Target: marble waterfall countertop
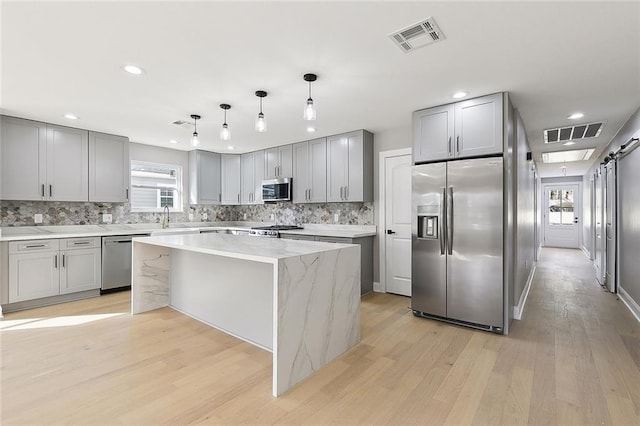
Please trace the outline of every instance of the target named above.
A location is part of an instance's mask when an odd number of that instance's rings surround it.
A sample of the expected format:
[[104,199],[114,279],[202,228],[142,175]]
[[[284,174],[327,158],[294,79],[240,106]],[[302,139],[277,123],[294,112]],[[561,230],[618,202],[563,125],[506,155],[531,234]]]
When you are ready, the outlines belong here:
[[226,333],[246,341],[272,353],[272,395],[279,396],[360,342],[360,245],[340,244],[211,233],[195,235],[164,235],[134,239],[132,274],[132,313],[136,314],[168,306]]
[[349,244],[340,244],[272,238],[255,238],[226,234],[208,233],[205,234],[169,235],[142,237],[136,240],[142,243],[206,254],[223,256],[268,263],[274,263],[280,259],[319,253],[353,246]]
[[[89,225],[43,226],[0,227],[0,241],[13,241],[58,238],[69,238],[126,235],[144,235],[162,229],[160,223],[142,223],[138,224],[111,224]],[[309,235],[352,238],[376,235],[376,226],[346,225],[303,224],[304,230],[294,230],[282,232],[288,234]],[[272,223],[256,222],[232,221],[234,222],[199,222],[171,223],[168,229],[197,231],[237,229],[244,230],[257,226],[268,226]]]

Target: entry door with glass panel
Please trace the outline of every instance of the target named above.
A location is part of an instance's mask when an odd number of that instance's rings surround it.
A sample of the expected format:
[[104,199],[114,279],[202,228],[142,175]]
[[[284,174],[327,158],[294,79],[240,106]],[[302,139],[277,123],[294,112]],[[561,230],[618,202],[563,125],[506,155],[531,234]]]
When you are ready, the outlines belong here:
[[550,186],[545,186],[544,241],[544,246],[555,247],[579,248],[579,235],[580,223],[579,223],[581,199],[578,184],[571,185],[566,185]]

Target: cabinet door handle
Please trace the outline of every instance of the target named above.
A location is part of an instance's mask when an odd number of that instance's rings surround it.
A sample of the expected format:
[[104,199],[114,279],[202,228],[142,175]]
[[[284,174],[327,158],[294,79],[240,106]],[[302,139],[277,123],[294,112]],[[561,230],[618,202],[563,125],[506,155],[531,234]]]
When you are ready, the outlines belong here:
[[344,192],[344,188],[342,185],[340,188],[340,199],[342,200],[344,199],[343,190]]
[[64,253],[62,255],[62,268],[65,268],[65,257],[66,257]]
[[44,199],[45,195],[45,184],[42,184],[41,189],[42,198]]
[[128,201],[129,199],[129,189],[127,186],[126,191],[126,195],[125,200]]
[[219,193],[219,202],[221,202],[221,193]]
[[49,197],[52,197],[52,185],[49,185]]
[[240,202],[240,193],[237,194],[237,200],[239,204]]
[[349,186],[345,186],[345,200],[348,200],[349,196],[348,189],[349,191]]
[[90,241],[83,241],[79,242],[75,242],[73,243],[75,246],[80,245],[85,245],[90,244]]
[[448,140],[448,155],[451,156],[452,154],[452,142],[451,135]]
[[58,255],[56,255],[58,254],[54,255],[54,268],[57,269],[58,269]]
[[460,151],[459,148],[459,141],[460,137],[458,135],[456,138],[456,152],[458,155]]

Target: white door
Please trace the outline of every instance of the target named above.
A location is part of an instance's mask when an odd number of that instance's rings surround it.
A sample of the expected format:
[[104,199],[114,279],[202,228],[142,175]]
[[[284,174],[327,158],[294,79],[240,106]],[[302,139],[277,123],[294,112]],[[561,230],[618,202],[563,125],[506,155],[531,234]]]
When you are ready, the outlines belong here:
[[560,184],[556,185],[545,185],[544,196],[544,246],[551,247],[579,248],[580,212],[581,200],[580,185],[576,184]]
[[384,239],[385,249],[386,291],[411,297],[411,163],[411,155],[403,155],[401,156],[389,157],[385,159],[385,222]]

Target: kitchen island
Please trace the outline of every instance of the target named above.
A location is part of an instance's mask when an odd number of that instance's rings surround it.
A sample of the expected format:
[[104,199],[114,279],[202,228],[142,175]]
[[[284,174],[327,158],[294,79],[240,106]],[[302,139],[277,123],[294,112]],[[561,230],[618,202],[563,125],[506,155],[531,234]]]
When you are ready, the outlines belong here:
[[271,352],[273,356],[273,395],[277,397],[359,342],[360,338],[360,249],[358,245],[325,243],[217,234],[173,235],[138,238],[133,239],[132,292],[132,313],[136,314],[168,306],[225,332]]

